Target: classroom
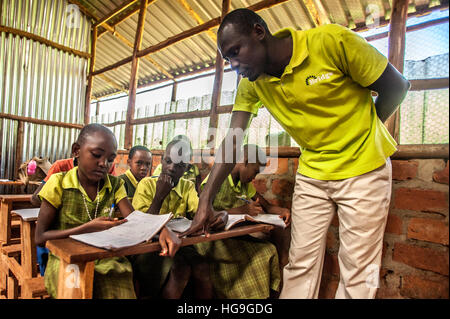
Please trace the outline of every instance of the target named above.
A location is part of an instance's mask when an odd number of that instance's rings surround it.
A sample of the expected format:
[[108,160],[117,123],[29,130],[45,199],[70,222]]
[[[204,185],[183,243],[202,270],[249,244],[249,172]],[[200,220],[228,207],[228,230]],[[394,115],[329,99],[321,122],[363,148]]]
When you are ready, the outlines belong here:
[[[445,0],[1,0],[0,11],[0,299],[178,299],[445,299],[449,298],[449,5]],[[194,306],[181,302],[179,313],[190,313]],[[108,236],[102,244],[97,232]]]

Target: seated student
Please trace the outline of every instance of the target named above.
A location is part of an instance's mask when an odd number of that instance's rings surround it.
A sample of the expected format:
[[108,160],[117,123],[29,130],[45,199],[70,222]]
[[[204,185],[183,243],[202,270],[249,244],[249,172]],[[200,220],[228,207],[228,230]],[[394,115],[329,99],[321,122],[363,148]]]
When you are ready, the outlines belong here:
[[[63,159],[55,161],[51,166],[44,179],[32,195],[31,199],[31,203],[36,206],[41,206],[41,200],[38,195],[44,185],[54,173],[62,172],[66,172],[77,166],[77,160],[74,156],[73,158]],[[43,247],[37,246],[37,259],[41,276],[44,276],[46,266],[49,252],[47,248]],[[115,170],[115,165],[111,165],[111,166],[107,174],[116,175]],[[75,142],[72,145],[72,154],[74,154],[74,150]]]
[[[278,256],[275,246],[270,242],[247,235],[236,238],[232,238],[205,243],[201,243],[196,246],[199,252],[209,260],[212,260],[211,267],[211,275],[216,295],[220,298],[253,298],[258,299],[267,298],[279,290],[281,276],[279,267]],[[230,214],[243,214],[256,215],[263,212],[280,215],[288,227],[290,223],[290,210],[270,204],[257,192],[251,182],[266,164],[266,154],[255,145],[245,145],[241,159],[222,185],[213,202],[214,210],[225,210]],[[202,182],[202,187],[207,182],[208,177]]]
[[[176,299],[181,297],[191,277],[195,298],[212,298],[212,288],[208,273],[208,266],[199,255],[193,246],[181,247],[174,258],[160,258],[152,253],[135,256],[133,263],[133,268],[139,287],[140,297],[154,298],[158,297]],[[157,177],[153,176],[142,179],[137,188],[132,202],[135,209],[152,214],[164,214],[172,212],[175,218],[188,216],[192,218],[198,208],[198,195],[192,182],[181,178],[185,171],[190,157],[190,150],[185,140],[173,140],[168,145],[163,156],[161,174]],[[227,220],[227,212],[221,212],[216,215],[216,219],[212,226],[218,229],[223,228]]]
[[[190,154],[190,159],[185,172],[182,177],[184,179],[191,181],[195,184],[195,188],[198,194],[200,192],[201,178],[201,176],[198,167],[192,163],[193,151],[192,147],[191,142],[187,136],[183,135],[177,135],[171,140],[185,140],[188,144],[189,142]],[[159,176],[161,172],[162,168],[162,164],[159,164],[155,169],[153,173],[152,172],[152,176]]]
[[149,174],[151,166],[152,160],[152,155],[149,149],[143,146],[133,146],[130,150],[127,162],[129,169],[123,174],[118,177],[125,181],[124,185],[129,199],[131,202],[134,196],[138,183]]
[[[82,129],[74,146],[73,153],[79,165],[67,172],[61,172],[52,175],[39,194],[42,200],[36,228],[35,239],[37,245],[43,246],[47,240],[65,238],[71,235],[99,231],[124,223],[127,219],[119,220],[113,220],[108,217],[110,207],[115,204],[123,217],[128,216],[133,210],[123,186],[124,182],[117,177],[107,174],[117,154],[117,144],[114,134],[107,128],[98,124],[89,124]],[[125,256],[95,260],[93,298],[136,298],[132,279],[132,266]],[[45,286],[51,298],[57,296],[59,260],[56,256],[50,253],[45,274]],[[159,239],[162,247],[169,247],[161,251],[163,255],[173,256],[181,243],[175,234],[166,228],[162,229]]]

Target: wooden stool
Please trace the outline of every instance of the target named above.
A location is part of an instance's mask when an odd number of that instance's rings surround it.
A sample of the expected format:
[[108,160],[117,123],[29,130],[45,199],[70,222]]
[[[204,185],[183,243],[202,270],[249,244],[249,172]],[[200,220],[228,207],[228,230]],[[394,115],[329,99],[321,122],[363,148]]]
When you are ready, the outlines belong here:
[[44,279],[44,277],[36,277],[34,278],[26,279],[23,284],[22,287],[21,295],[23,299],[43,298],[48,297],[48,294],[45,288]]

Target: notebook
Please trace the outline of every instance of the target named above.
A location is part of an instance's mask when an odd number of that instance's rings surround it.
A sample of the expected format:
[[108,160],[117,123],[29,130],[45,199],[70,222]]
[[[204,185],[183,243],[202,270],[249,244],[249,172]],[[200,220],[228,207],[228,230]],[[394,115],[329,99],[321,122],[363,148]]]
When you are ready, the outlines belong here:
[[138,211],[134,211],[126,217],[127,222],[102,231],[75,235],[71,235],[70,238],[97,247],[111,250],[114,249],[122,248],[136,245],[143,242],[151,240],[168,222],[172,218],[173,214],[154,215],[145,213]]

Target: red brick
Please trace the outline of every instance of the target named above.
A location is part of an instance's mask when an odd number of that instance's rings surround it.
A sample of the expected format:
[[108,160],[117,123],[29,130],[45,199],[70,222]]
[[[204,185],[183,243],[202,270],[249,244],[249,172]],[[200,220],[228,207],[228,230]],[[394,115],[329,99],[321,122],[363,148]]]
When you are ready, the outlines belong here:
[[433,281],[423,278],[411,275],[407,275],[402,278],[402,282],[400,291],[401,295],[411,298],[422,299],[449,299],[449,282],[447,277],[441,281]]
[[440,212],[445,211],[448,207],[448,193],[433,190],[423,189],[398,188],[395,193],[395,202],[394,207],[400,209],[405,209],[417,211],[436,212]]
[[437,243],[445,245],[449,245],[449,229],[448,224],[442,221],[434,219],[424,218],[412,218],[408,225],[408,230],[407,234],[408,238],[411,238],[431,242]]
[[123,166],[116,166],[115,173],[116,171],[116,176],[119,176],[123,174],[127,171],[128,168],[124,168]]
[[403,263],[412,267],[431,271],[445,275],[449,276],[449,257],[448,252],[439,251],[429,248],[420,247],[402,243],[395,243],[394,247],[393,258],[394,261]]
[[447,184],[448,186],[449,182],[449,162],[448,160],[446,166],[443,170],[439,171],[433,173],[433,181],[437,182],[438,183]]
[[257,192],[262,195],[267,192],[267,188],[266,183],[267,185],[267,179],[263,178],[257,178],[259,179],[254,179],[252,182]]
[[274,179],[272,183],[272,192],[274,195],[291,196],[292,196],[294,188],[294,184],[290,181],[285,179]]
[[[281,175],[286,174],[288,171],[288,158],[277,158],[277,169],[274,174]],[[275,159],[270,159],[273,160]]]
[[418,162],[414,161],[393,160],[392,163],[392,178],[395,180],[403,180],[412,179],[416,177],[417,176],[418,168]]
[[402,234],[402,219],[398,216],[394,214],[390,213],[388,215],[386,228],[385,232],[394,234],[398,234],[398,235]]

